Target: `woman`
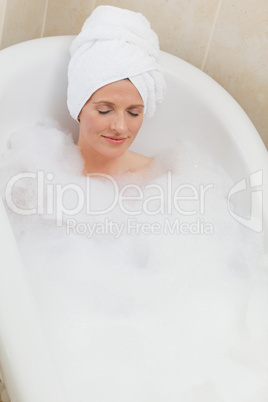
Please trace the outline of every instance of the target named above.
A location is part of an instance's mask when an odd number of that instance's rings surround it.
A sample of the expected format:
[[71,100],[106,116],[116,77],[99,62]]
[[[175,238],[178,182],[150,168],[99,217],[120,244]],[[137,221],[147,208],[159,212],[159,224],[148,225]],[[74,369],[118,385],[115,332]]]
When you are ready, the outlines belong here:
[[71,47],[71,57],[68,73],[68,106],[72,117],[80,122],[79,140],[78,144],[85,162],[83,174],[102,173],[113,175],[123,174],[128,172],[137,173],[143,173],[147,171],[153,159],[130,151],[129,148],[135,139],[142,124],[144,115],[153,116],[157,102],[161,102],[165,89],[165,83],[157,61],[160,53],[158,39],[154,31],[150,28],[150,24],[142,14],[110,6],[98,6],[86,21],[81,32],[75,39]]

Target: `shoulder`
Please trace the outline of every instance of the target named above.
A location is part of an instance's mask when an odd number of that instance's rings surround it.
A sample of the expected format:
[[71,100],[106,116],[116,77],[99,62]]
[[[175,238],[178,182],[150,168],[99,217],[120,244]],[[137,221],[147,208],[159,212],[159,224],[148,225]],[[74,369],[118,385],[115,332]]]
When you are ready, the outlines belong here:
[[154,159],[150,157],[145,156],[132,151],[128,151],[127,157],[128,157],[129,172],[138,173],[148,169],[152,163]]

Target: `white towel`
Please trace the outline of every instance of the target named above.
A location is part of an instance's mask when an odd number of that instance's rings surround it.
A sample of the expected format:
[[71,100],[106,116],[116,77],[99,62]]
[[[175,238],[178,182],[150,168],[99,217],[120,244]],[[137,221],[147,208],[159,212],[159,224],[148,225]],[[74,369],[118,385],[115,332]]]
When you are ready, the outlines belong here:
[[68,70],[68,92],[67,103],[72,118],[77,119],[82,108],[94,92],[105,85],[128,77],[138,90],[144,102],[145,112],[148,116],[153,115],[157,102],[162,102],[166,86],[158,61],[160,53],[158,38],[156,34],[150,27],[150,23],[142,14],[112,6],[98,6],[84,24],[80,33],[74,40],[70,48],[71,58]]

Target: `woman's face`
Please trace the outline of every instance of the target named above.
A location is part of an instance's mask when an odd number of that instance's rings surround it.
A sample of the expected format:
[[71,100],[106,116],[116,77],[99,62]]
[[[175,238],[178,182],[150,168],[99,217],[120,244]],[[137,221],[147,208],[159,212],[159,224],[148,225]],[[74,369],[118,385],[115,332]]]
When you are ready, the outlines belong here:
[[142,99],[137,89],[127,78],[107,85],[97,90],[83,107],[79,115],[80,123],[79,145],[84,154],[90,155],[92,153],[101,155],[110,158],[115,158],[120,156],[125,153],[136,137],[143,121],[143,111],[144,107]]

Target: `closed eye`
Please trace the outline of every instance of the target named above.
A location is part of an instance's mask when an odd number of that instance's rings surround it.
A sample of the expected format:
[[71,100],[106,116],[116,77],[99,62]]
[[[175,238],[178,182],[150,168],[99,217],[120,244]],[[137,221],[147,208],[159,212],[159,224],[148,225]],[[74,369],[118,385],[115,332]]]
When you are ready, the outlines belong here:
[[110,110],[104,111],[99,111],[101,110],[97,111],[100,113],[98,114],[106,114],[110,112]]
[[139,113],[134,113],[130,111],[127,112],[132,116],[137,117],[135,116],[139,116]]

